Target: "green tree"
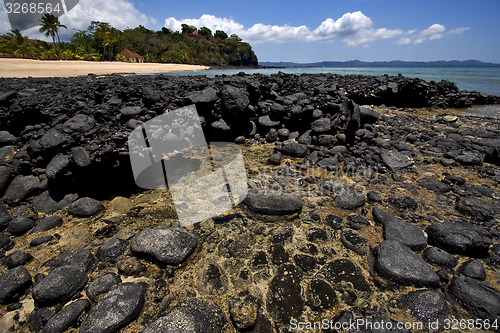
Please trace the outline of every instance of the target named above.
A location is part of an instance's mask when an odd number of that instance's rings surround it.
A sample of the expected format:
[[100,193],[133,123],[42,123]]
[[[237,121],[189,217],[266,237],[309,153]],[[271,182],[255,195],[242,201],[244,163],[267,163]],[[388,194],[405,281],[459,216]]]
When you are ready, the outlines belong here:
[[59,28],[63,28],[67,29],[68,28],[64,25],[60,23],[59,18],[51,14],[45,13],[40,20],[41,26],[39,29],[40,32],[45,33],[45,36],[51,36],[53,40],[53,45],[56,45],[55,40],[56,35],[59,43],[60,43],[60,38],[58,33],[59,29]]
[[0,48],[3,53],[7,53],[18,56],[20,55],[24,58],[27,53],[28,53],[30,49],[30,45],[27,41],[28,36],[23,36],[18,29],[14,29],[9,32],[3,35],[0,41]]
[[193,33],[197,30],[196,27],[185,24],[183,24],[181,25],[182,29],[182,33],[186,33],[188,34]]
[[200,28],[198,32],[200,36],[201,35],[207,37],[209,40],[212,36],[212,32],[209,28],[205,27],[201,27],[203,28]]
[[216,30],[214,36],[215,38],[220,40],[224,40],[228,38],[228,36],[224,31],[220,30]]

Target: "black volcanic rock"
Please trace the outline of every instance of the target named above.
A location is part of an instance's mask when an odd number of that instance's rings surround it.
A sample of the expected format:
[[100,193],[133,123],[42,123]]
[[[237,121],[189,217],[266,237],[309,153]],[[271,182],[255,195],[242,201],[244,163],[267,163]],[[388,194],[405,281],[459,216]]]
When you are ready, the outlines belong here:
[[90,302],[85,299],[81,299],[67,305],[60,311],[50,318],[46,324],[43,328],[42,333],[56,333],[63,332],[70,328],[71,326],[75,325],[80,317],[86,310],[90,308]]
[[437,247],[429,247],[424,250],[423,254],[423,258],[430,264],[438,266],[446,267],[450,268],[455,267],[458,263],[457,259],[449,253]]
[[458,276],[452,280],[448,288],[448,292],[460,305],[471,313],[471,314],[480,318],[495,320],[499,318],[500,314],[500,292],[489,285],[485,283],[469,277],[463,276]]
[[41,306],[52,305],[68,300],[77,293],[83,289],[88,280],[87,276],[83,271],[76,267],[72,266],[63,266],[53,270],[42,280],[33,287],[32,294],[34,301]]
[[478,280],[482,281],[486,280],[486,273],[484,267],[481,262],[477,259],[475,259],[466,262],[459,267],[458,272],[463,275]]
[[22,295],[26,289],[30,287],[32,283],[31,277],[27,270],[23,266],[19,266],[15,268],[7,271],[7,272],[0,276],[0,304],[6,304]]
[[413,318],[424,323],[429,321],[443,319],[449,314],[450,310],[444,297],[439,293],[431,289],[424,289],[410,292],[398,298],[397,303],[399,308],[409,311]]
[[3,191],[7,184],[10,177],[10,169],[9,167],[0,165],[0,196],[3,192]]
[[427,238],[421,229],[406,222],[374,206],[373,215],[376,221],[382,224],[384,228],[384,239],[398,241],[403,244],[416,251],[424,249],[427,245]]
[[55,129],[50,129],[47,133],[43,135],[40,141],[40,145],[44,148],[50,150],[60,147],[68,141],[65,135],[63,134],[59,131]]
[[67,133],[80,132],[85,133],[83,132],[87,132],[93,128],[95,124],[95,120],[91,117],[83,114],[78,114],[66,121],[63,125],[63,131]]
[[249,100],[247,91],[230,85],[225,85],[222,90],[222,107],[226,110],[231,114],[235,116],[239,115],[246,109],[249,104]]
[[106,294],[90,311],[80,327],[80,332],[84,333],[99,332],[115,332],[126,326],[137,317],[144,303],[146,291],[142,284],[132,283],[122,283],[117,286]]
[[284,155],[286,155],[294,157],[305,157],[307,152],[307,145],[303,144],[293,141],[288,140],[284,142],[282,147],[280,148],[280,152]]
[[457,200],[456,205],[456,209],[460,212],[464,214],[468,215],[479,221],[486,221],[493,218],[496,213],[500,212],[500,205],[488,199],[472,196],[461,197],[461,198]]
[[445,222],[441,224],[433,224],[426,229],[426,233],[428,234],[429,244],[436,246],[443,249],[448,252],[453,253],[462,254],[475,257],[479,257],[486,256],[492,243],[490,239],[482,234],[478,233],[471,224],[464,222]]
[[284,264],[279,266],[278,270],[270,282],[269,289],[267,295],[267,308],[272,318],[278,322],[285,323],[289,323],[290,318],[299,318],[303,311],[305,303],[301,296],[301,292],[302,270],[291,264]]
[[187,94],[184,98],[191,104],[196,104],[198,108],[201,105],[206,104],[210,104],[215,103],[218,99],[217,92],[214,88],[210,87],[208,87],[201,91],[191,92]]
[[68,156],[59,154],[54,157],[47,166],[45,172],[48,179],[53,179],[59,176],[68,166],[70,161]]
[[11,204],[16,203],[25,199],[35,194],[43,189],[44,185],[38,177],[32,176],[25,176],[19,175],[13,179],[11,183],[8,187],[5,193],[4,198],[5,202]]
[[357,190],[345,182],[341,180],[337,179],[338,180],[328,180],[323,182],[322,187],[329,192],[336,195],[335,200],[336,204],[341,208],[351,210],[353,210],[364,206],[366,199],[363,193]]
[[63,222],[62,218],[58,216],[51,216],[44,218],[40,219],[34,229],[33,229],[31,233],[37,233],[53,229],[62,226]]
[[172,265],[176,266],[182,264],[194,250],[197,245],[198,241],[195,235],[181,227],[180,226],[167,228],[154,228],[143,230],[133,237],[130,244],[132,252],[137,254],[146,256],[151,258],[162,264]]
[[28,217],[21,217],[11,220],[9,223],[7,230],[11,235],[19,236],[25,233],[35,226],[35,223],[32,218]]
[[0,200],[0,230],[3,230],[7,228],[9,224],[12,219],[11,215],[9,213],[3,204],[2,200],[1,202]]
[[435,287],[439,284],[439,277],[423,259],[417,254],[399,242],[390,240],[386,240],[379,245],[374,251],[375,257],[375,261],[374,266],[377,272],[382,276],[393,282],[408,285]]
[[142,333],[177,332],[189,332],[198,333],[207,332],[220,333],[225,332],[226,326],[228,322],[226,315],[214,301],[210,300],[205,300],[193,298],[183,298],[165,315],[150,324]]
[[269,215],[274,216],[289,215],[297,213],[301,211],[303,204],[302,200],[294,195],[279,191],[265,190],[250,190],[243,202],[249,209],[251,211],[258,214]]
[[49,267],[53,269],[61,267],[71,266],[76,267],[80,269],[85,272],[91,272],[95,266],[96,261],[94,257],[91,252],[87,249],[79,249],[74,251],[69,251],[63,252],[59,255],[45,262],[43,266]]
[[107,273],[96,278],[89,283],[86,292],[89,298],[94,302],[97,298],[97,297],[108,292],[116,285],[122,282],[121,277],[113,273]]
[[69,213],[78,217],[88,217],[96,214],[103,210],[104,208],[103,204],[99,201],[92,198],[84,197],[86,198],[81,198],[69,205],[68,210]]

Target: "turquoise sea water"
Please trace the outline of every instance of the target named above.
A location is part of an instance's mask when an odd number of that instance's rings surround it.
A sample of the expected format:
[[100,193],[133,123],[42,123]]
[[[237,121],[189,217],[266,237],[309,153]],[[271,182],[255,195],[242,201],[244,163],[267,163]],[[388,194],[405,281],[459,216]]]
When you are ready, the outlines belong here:
[[299,75],[305,73],[313,74],[328,73],[343,75],[357,74],[377,76],[387,74],[393,76],[400,74],[404,76],[418,78],[428,81],[433,81],[448,80],[456,83],[459,89],[478,91],[484,93],[500,96],[500,67],[482,68],[452,68],[448,67],[436,68],[374,68],[370,67],[342,68],[316,67],[288,67],[290,68],[268,69],[242,69],[220,70],[208,70],[177,72],[163,73],[169,75],[179,75],[183,76],[188,75],[205,75],[209,77],[213,77],[217,75],[232,75],[241,72],[248,74],[260,73],[270,75],[280,72]]

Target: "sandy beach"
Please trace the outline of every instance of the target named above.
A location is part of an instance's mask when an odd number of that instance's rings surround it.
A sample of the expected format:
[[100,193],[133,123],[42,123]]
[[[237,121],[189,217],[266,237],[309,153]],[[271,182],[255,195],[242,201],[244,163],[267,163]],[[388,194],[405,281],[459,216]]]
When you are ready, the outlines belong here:
[[141,63],[107,62],[69,61],[47,61],[27,59],[14,59],[0,58],[0,77],[15,77],[19,78],[32,77],[70,77],[74,76],[87,75],[91,73],[98,75],[120,73],[139,73],[162,72],[210,69],[206,66],[177,64]]

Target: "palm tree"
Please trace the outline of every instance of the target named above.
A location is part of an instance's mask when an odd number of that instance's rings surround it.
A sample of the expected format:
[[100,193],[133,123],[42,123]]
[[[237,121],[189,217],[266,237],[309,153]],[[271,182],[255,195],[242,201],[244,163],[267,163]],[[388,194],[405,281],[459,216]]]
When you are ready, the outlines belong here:
[[45,36],[51,36],[53,40],[53,45],[56,45],[55,40],[56,35],[59,43],[60,43],[60,40],[58,32],[59,28],[63,28],[67,29],[66,25],[61,24],[58,17],[57,17],[52,14],[47,14],[47,13],[42,16],[42,17],[40,21],[41,25],[39,31],[45,33]]
[[29,51],[29,46],[27,42],[27,37],[22,35],[18,29],[14,29],[9,32],[3,35],[0,41],[0,47],[5,53],[9,53],[13,55],[20,55],[24,58],[25,54]]

